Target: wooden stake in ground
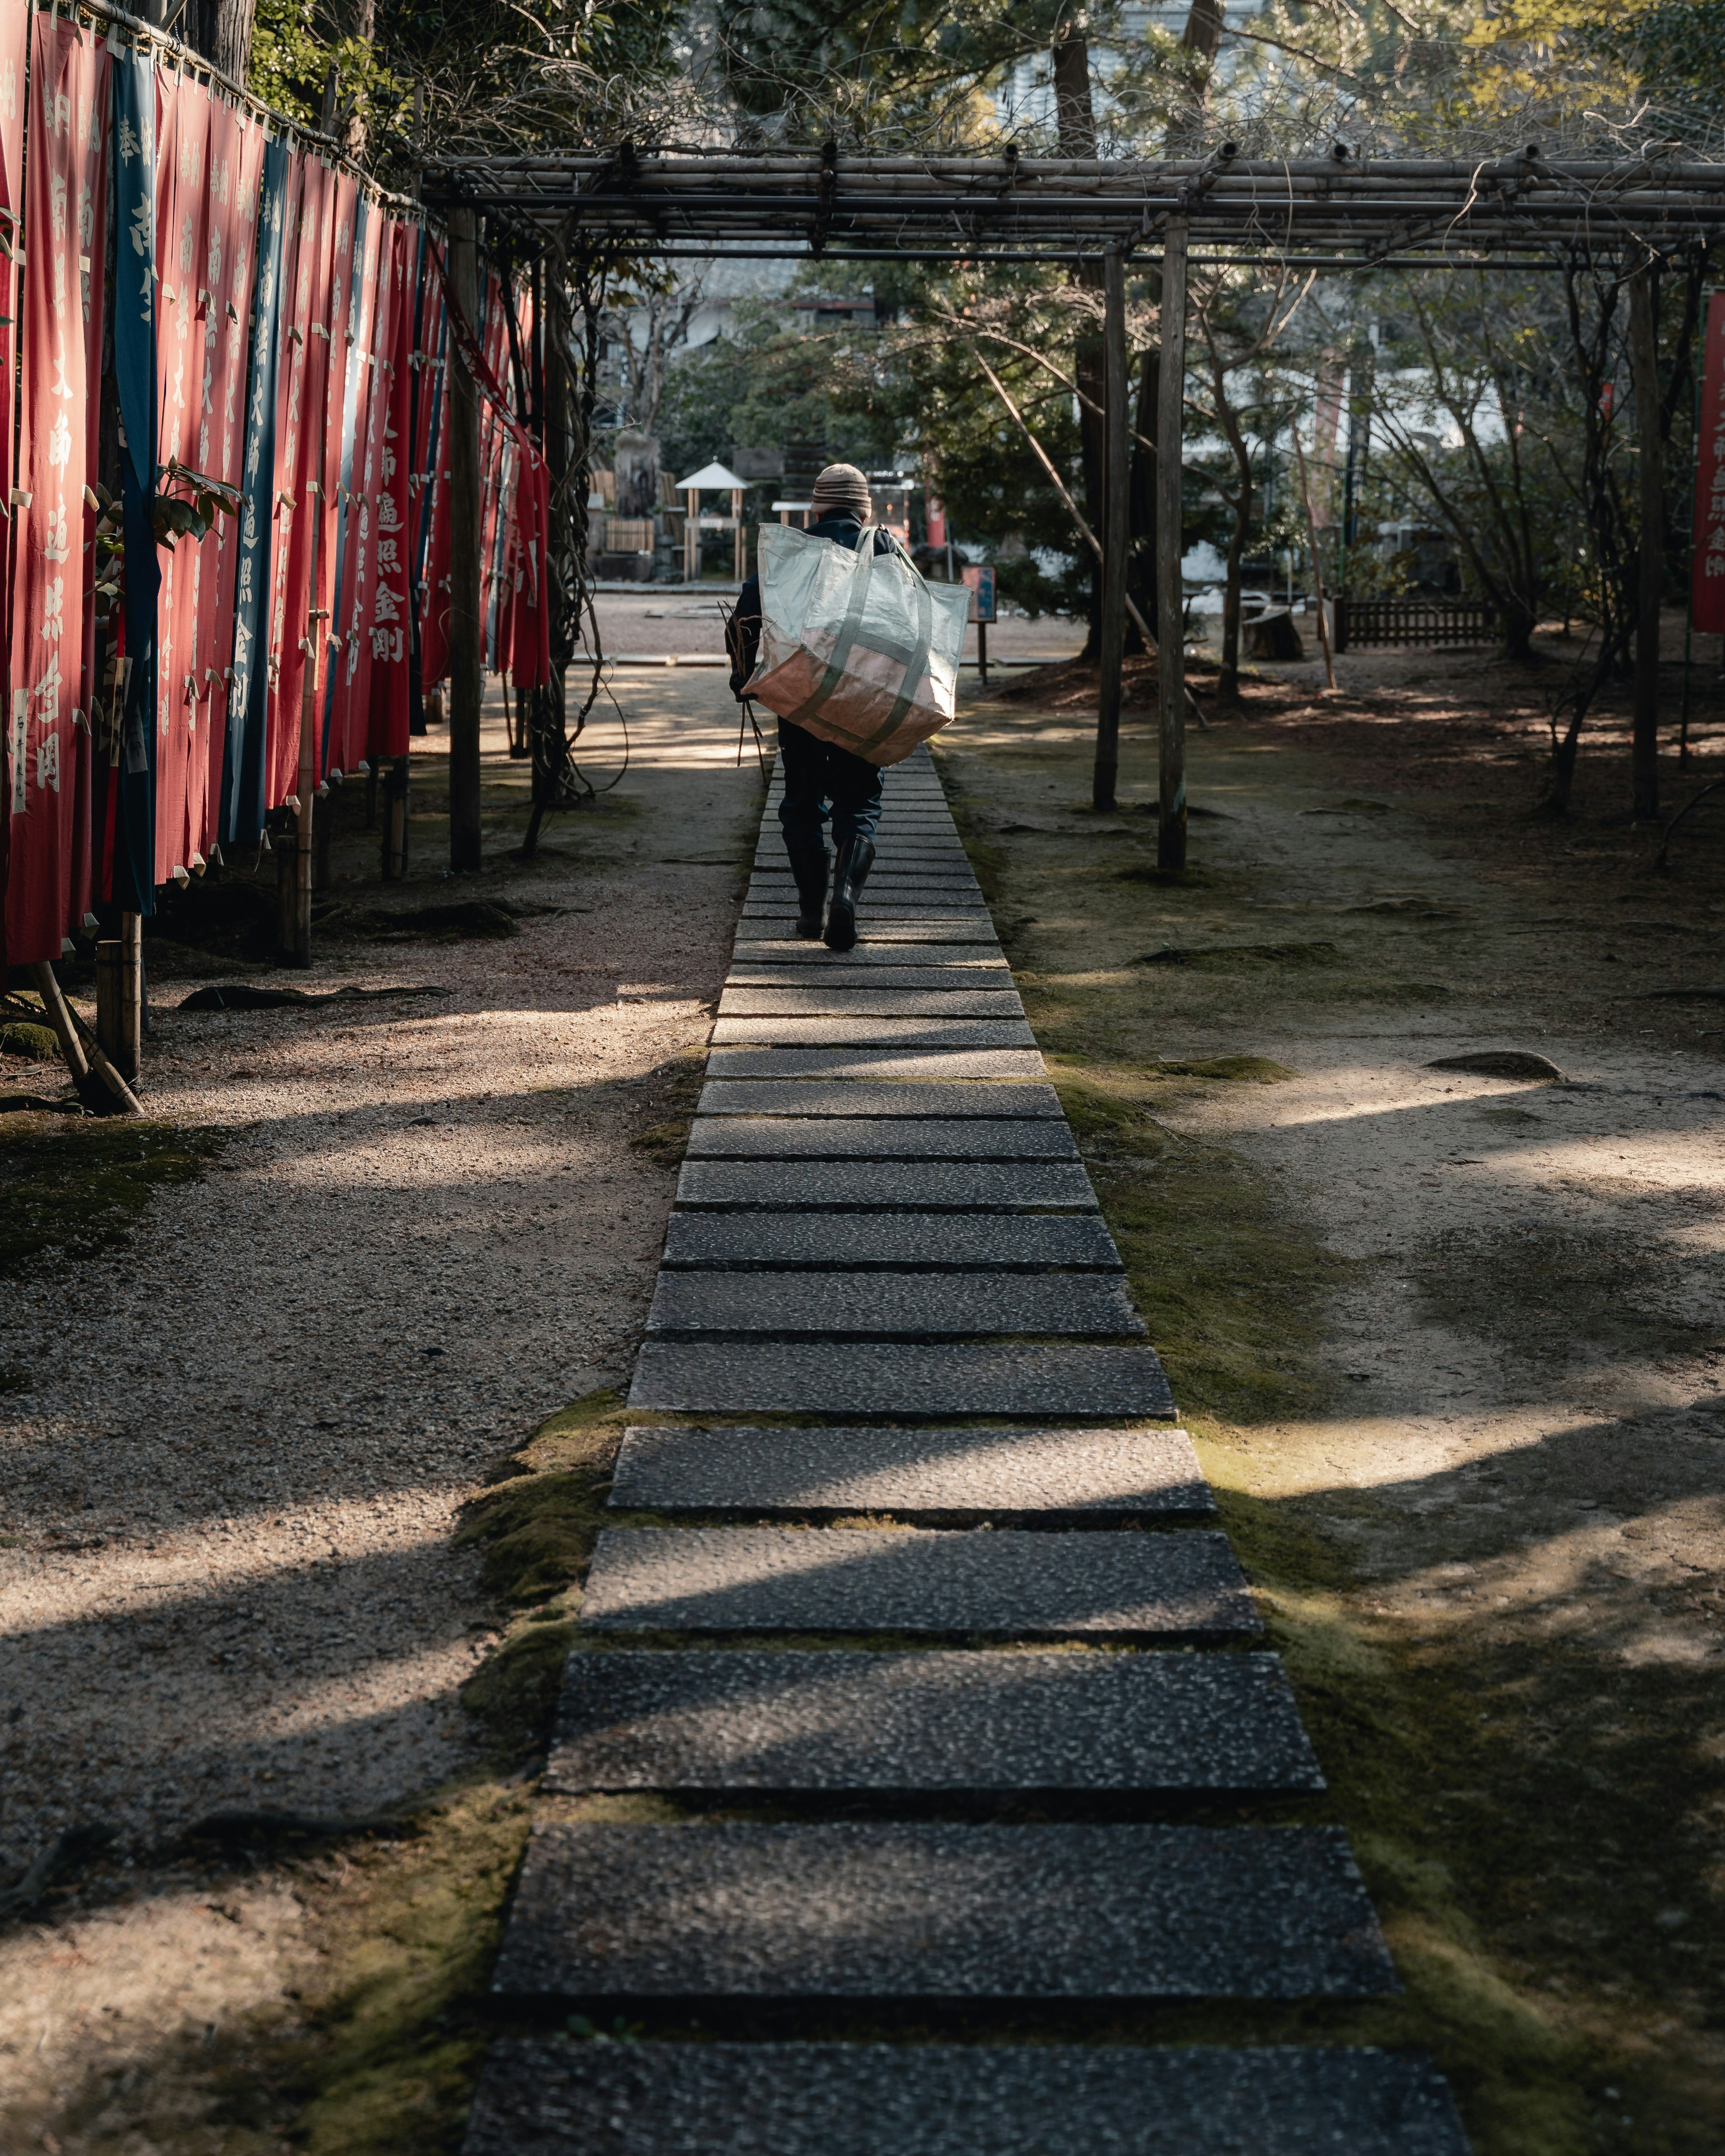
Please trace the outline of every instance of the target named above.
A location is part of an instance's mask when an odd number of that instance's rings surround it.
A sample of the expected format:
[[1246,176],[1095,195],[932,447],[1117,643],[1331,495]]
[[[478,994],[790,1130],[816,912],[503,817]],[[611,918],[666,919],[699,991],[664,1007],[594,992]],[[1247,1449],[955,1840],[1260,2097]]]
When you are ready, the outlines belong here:
[[[66,1003],[50,963],[41,962],[32,964],[31,973],[66,1063],[82,1097],[88,1094],[91,1064],[121,1112],[141,1113],[139,1102],[94,1037],[80,1028]],[[90,1042],[90,1054],[86,1059],[80,1038],[80,1030]]]
[[1664,500],[1657,336],[1657,270],[1651,264],[1629,280],[1630,336],[1639,459],[1638,619],[1635,639],[1631,763],[1632,807],[1636,819],[1656,819],[1659,814],[1658,755],[1660,607],[1664,567]]
[[[465,355],[465,340],[452,334],[449,340],[449,737],[450,866],[455,872],[476,871],[482,865],[480,819],[480,732],[483,694],[483,642],[478,389]],[[477,225],[475,210],[458,205],[449,212],[448,255],[452,298],[470,326],[478,321]]]
[[1327,688],[1332,690],[1337,687],[1331,642],[1324,608],[1323,584],[1315,518],[1309,489],[1307,464],[1297,424],[1291,421],[1291,431],[1299,475],[1312,557],[1314,600],[1316,603],[1318,635],[1325,667]]
[[136,1080],[139,1071],[141,1027],[141,917],[134,914],[124,914],[120,937],[100,940],[96,945],[97,990],[97,1040],[116,1069],[128,1081]]
[[1098,719],[1091,803],[1096,811],[1111,811],[1116,805],[1127,600],[1127,557],[1129,544],[1127,368],[1124,259],[1119,249],[1110,247],[1105,262],[1105,331],[1104,335],[1106,540],[1102,552],[1102,596]]
[[1183,541],[1183,466],[1188,233],[1186,219],[1171,216],[1166,228],[1163,273],[1159,401],[1157,434],[1157,567],[1159,733],[1158,866],[1177,872],[1186,865],[1187,844],[1184,724],[1186,696],[1183,670],[1184,611],[1181,567]]

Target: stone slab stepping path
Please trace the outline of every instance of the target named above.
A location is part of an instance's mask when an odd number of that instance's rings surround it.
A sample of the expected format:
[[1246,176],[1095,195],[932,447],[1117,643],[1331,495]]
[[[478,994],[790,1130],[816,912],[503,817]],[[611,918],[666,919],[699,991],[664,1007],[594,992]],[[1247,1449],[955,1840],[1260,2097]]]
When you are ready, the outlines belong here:
[[750,1271],[746,1274],[662,1270],[645,1325],[649,1338],[757,1336],[775,1340],[811,1335],[825,1338],[937,1339],[1006,1333],[1116,1337],[1144,1333],[1120,1276],[1034,1273]]
[[1096,1199],[1081,1163],[1034,1161],[1006,1163],[895,1161],[839,1162],[774,1158],[764,1161],[697,1159],[685,1162],[680,1174],[675,1202],[681,1207],[740,1207],[762,1210],[955,1209],[970,1213],[1058,1209],[1096,1211]]
[[629,1397],[631,1407],[684,1414],[804,1414],[816,1412],[883,1417],[1060,1416],[1173,1419],[1173,1399],[1158,1358],[1149,1348],[1012,1346],[968,1342],[934,1346],[852,1342],[690,1344],[649,1341],[642,1348]]
[[752,1049],[719,1046],[710,1050],[707,1069],[711,1078],[808,1078],[903,1081],[1036,1078],[1045,1075],[1045,1067],[1037,1050],[1008,1049],[937,1051],[900,1049]]
[[[658,2041],[653,2012],[821,2007],[1024,2012],[1025,2002],[1348,1999],[1395,1989],[1391,1962],[1343,1833],[1332,1826],[1263,1824],[1263,1800],[1315,1799],[1323,1781],[1278,1657],[1250,1648],[1261,1622],[1183,1431],[925,748],[887,773],[878,854],[850,953],[798,938],[773,784],[629,1400],[632,1411],[579,1610],[586,1640],[569,1661],[547,1784],[567,1803],[637,1795],[691,1810],[680,1823],[633,1824],[578,1815],[535,1830],[493,1981],[501,1998],[646,2015],[647,2041],[497,2043],[475,2104],[466,2156],[1467,2156],[1450,2092],[1426,2061],[1363,2049]],[[1194,1804],[1260,1809],[1239,1823],[1169,1823]]]
[[839,1251],[845,1270],[886,1267],[909,1274],[945,1268],[973,1271],[1040,1270],[1053,1267],[1119,1272],[1118,1252],[1099,1217],[1094,1214],[855,1212],[778,1214],[687,1211],[672,1215],[662,1260],[665,1268],[716,1267],[740,1270],[791,1265],[838,1270]]
[[532,1835],[494,1981],[500,1993],[547,1993],[604,2005],[659,1999],[940,2000],[1366,1998],[1398,1989],[1364,1890],[1341,1830],[1120,1825],[978,1825],[916,1822],[630,1825],[580,1822],[539,1825]]
[[751,1790],[1032,1799],[1074,1792],[1208,1793],[1325,1786],[1277,1656],[937,1652],[811,1652],[576,1655],[571,1659],[547,1774],[550,1784],[562,1792],[665,1790],[720,1799]]
[[570,2045],[513,2040],[495,2046],[482,2081],[466,2156],[1466,2156],[1466,2145],[1446,2084],[1425,2061],[1378,2050],[1245,2050],[718,2043]]
[[1255,1635],[1262,1625],[1225,1536],[1203,1531],[1167,1534],[988,1532],[935,1530],[897,1532],[757,1527],[729,1528],[607,1529],[599,1535],[581,1613],[583,1626],[603,1631],[867,1632],[1037,1638],[1224,1638]]
[[785,1116],[745,1117],[701,1115],[691,1125],[687,1152],[692,1158],[753,1158],[779,1159],[916,1159],[937,1158],[988,1161],[1014,1159],[1077,1159],[1076,1147],[1063,1119],[949,1119],[899,1117],[834,1117],[802,1121]]
[[700,1116],[772,1116],[799,1118],[822,1116],[880,1120],[978,1118],[1016,1120],[1031,1117],[1065,1121],[1054,1088],[1045,1085],[922,1084],[913,1081],[891,1086],[809,1081],[798,1084],[714,1080],[705,1085],[697,1104]]
[[614,1475],[612,1506],[649,1512],[821,1516],[877,1513],[913,1522],[963,1516],[998,1520],[1024,1516],[1086,1522],[1140,1515],[1209,1516],[1215,1506],[1184,1430],[1108,1427],[646,1426],[627,1429]]

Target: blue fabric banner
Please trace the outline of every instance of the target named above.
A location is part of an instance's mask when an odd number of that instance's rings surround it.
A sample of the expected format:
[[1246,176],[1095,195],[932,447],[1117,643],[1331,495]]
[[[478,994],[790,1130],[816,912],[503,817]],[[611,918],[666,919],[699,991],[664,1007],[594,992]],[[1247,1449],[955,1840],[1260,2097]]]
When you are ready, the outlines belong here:
[[115,130],[116,245],[114,355],[124,451],[121,465],[124,520],[126,648],[129,664],[121,713],[117,824],[121,839],[115,865],[116,896],[126,909],[147,915],[154,911],[155,696],[159,566],[150,506],[156,489],[155,225],[156,79],[149,58],[124,46],[115,54],[112,74]]
[[267,666],[259,664],[267,620],[274,497],[278,360],[290,151],[285,140],[268,142],[263,162],[258,231],[258,259],[246,412],[233,667],[223,779],[220,837],[223,846],[257,843],[265,818],[266,729],[269,685]]

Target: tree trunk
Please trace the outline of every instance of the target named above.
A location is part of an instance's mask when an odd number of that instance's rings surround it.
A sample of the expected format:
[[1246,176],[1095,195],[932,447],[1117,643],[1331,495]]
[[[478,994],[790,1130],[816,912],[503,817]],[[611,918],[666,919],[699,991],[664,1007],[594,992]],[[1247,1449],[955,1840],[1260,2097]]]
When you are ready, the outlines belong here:
[[[1081,395],[1079,412],[1085,513],[1092,530],[1100,532],[1106,521],[1105,497],[1106,447],[1100,413],[1106,398],[1103,340],[1099,331],[1085,330],[1076,339],[1074,374]],[[1082,29],[1070,22],[1065,24],[1051,53],[1059,148],[1061,157],[1087,159],[1096,156],[1096,137],[1086,41]],[[1083,657],[1094,660],[1100,653],[1102,591],[1101,566],[1092,562],[1087,639]],[[1103,281],[1101,264],[1086,262],[1076,271],[1076,282],[1100,292]]]
[[1228,547],[1224,587],[1221,662],[1216,698],[1219,705],[1238,704],[1241,602],[1242,563],[1250,531],[1254,497],[1248,467],[1240,473],[1236,508]]
[[[198,0],[198,5],[187,15],[191,40],[207,59],[242,88],[246,87],[255,12],[255,0]],[[151,19],[161,19],[159,13]]]
[[[1153,454],[1143,446],[1146,440],[1154,440],[1159,399],[1160,346],[1148,347],[1142,359],[1135,420],[1136,439],[1131,447],[1129,591],[1138,612],[1154,633],[1157,625],[1155,560],[1156,509],[1156,466]],[[1134,624],[1128,623],[1127,650],[1142,650],[1143,643]]]
[[1664,509],[1660,383],[1658,370],[1656,272],[1651,267],[1630,280],[1630,337],[1635,402],[1640,509],[1636,560],[1638,572],[1632,742],[1632,806],[1636,819],[1657,819],[1659,812],[1658,755],[1660,607],[1664,570]]

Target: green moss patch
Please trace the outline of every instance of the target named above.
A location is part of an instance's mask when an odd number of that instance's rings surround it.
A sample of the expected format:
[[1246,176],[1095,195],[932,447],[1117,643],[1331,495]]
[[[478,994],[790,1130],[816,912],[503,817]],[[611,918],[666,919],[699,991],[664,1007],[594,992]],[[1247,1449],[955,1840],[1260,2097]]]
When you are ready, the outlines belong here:
[[156,1122],[39,1122],[21,1118],[0,1123],[0,1276],[17,1272],[49,1249],[83,1257],[128,1242],[132,1225],[157,1189],[194,1181],[224,1142],[220,1132],[184,1130]]
[[1230,1082],[1270,1084],[1293,1080],[1300,1074],[1271,1059],[1253,1055],[1237,1055],[1182,1060],[1158,1058],[1158,1069],[1168,1075],[1219,1080]]
[[501,1645],[463,1687],[462,1704],[487,1725],[512,1760],[542,1749],[547,1738],[563,1661],[575,1631],[559,1599],[583,1577],[605,1515],[612,1470],[626,1417],[625,1404],[614,1390],[590,1394],[546,1420],[506,1467],[503,1480],[470,1507],[455,1543],[482,1550],[481,1582],[486,1592],[509,1608],[527,1613],[511,1624]]
[[60,1058],[59,1040],[50,1027],[16,1020],[0,1025],[0,1054],[28,1059],[38,1062],[54,1062]]

